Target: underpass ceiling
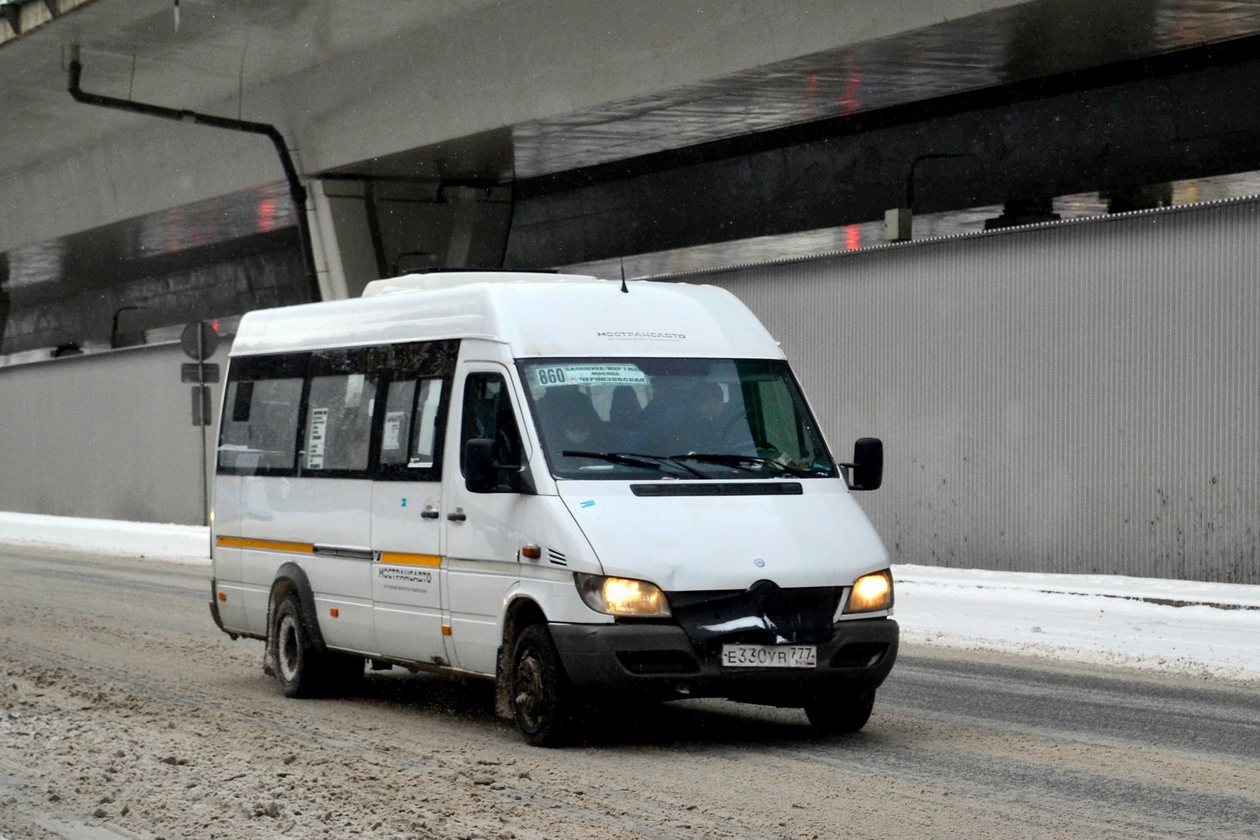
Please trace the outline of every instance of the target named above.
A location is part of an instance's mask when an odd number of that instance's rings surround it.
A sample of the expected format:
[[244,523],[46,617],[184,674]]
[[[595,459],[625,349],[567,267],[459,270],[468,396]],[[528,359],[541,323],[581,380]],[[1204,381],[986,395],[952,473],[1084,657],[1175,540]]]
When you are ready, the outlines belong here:
[[514,127],[517,177],[534,177],[749,134],[1137,59],[1260,33],[1260,3],[1205,0],[1135,0],[1124,2],[1039,0],[844,48],[758,68],[696,86]]
[[[461,137],[419,149],[402,148],[364,160],[327,161],[322,175],[495,180],[537,177],[759,132],[1156,55],[1260,33],[1260,0],[1032,0],[858,44],[818,52],[681,87]],[[132,116],[98,110],[89,121],[73,111],[66,89],[66,45],[80,42],[89,61],[84,89],[175,107],[224,113],[232,102],[246,119],[258,119],[241,105],[249,91],[269,85],[298,89],[301,76],[337,60],[370,61],[376,47],[403,27],[450,25],[512,0],[425,0],[421,3],[370,5],[333,0],[181,1],[178,29],[172,0],[62,0],[62,17],[16,37],[0,22],[0,70],[6,114],[21,116],[0,122],[0,174],[90,145],[113,133],[130,130]],[[7,1],[11,5],[45,7],[45,3]]]

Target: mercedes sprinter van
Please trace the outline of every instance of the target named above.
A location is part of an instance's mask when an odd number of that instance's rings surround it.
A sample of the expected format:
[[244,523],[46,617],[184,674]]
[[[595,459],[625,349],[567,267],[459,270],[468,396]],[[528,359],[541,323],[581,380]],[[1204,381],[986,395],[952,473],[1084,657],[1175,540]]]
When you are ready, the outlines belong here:
[[579,736],[590,704],[706,697],[799,708],[825,734],[863,727],[899,648],[888,554],[850,492],[879,487],[883,456],[879,440],[862,438],[850,462],[837,462],[778,344],[743,303],[721,288],[676,283],[630,282],[534,273],[465,272],[417,275],[372,282],[361,298],[252,312],[242,318],[230,355],[219,428],[212,522],[212,615],[230,636],[266,640],[264,665],[289,697],[328,694],[363,679],[366,665],[495,680],[498,713],[512,718],[531,745],[554,745]]

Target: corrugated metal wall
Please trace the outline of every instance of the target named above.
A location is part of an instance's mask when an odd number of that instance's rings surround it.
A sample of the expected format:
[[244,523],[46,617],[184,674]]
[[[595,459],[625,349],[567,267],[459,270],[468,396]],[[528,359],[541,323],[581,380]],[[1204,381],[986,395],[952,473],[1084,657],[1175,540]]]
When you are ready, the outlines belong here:
[[[108,519],[203,524],[204,515],[200,465],[202,428],[192,426],[192,386],[181,381],[181,364],[190,362],[177,343],[143,346],[115,352],[86,355],[0,369],[0,510]],[[210,385],[212,410],[218,411],[221,385]],[[221,345],[212,361],[226,368],[226,347]],[[213,428],[207,434],[207,463],[213,461]]]
[[[885,488],[859,495],[897,561],[977,568],[1103,573],[1260,583],[1257,543],[1260,520],[1260,202],[1242,202],[933,242],[687,277],[728,287],[751,305],[785,346],[839,455],[845,455],[856,436],[878,435],[886,442]],[[130,519],[199,523],[199,442],[189,420],[189,386],[179,383],[179,347],[165,346],[0,370],[0,509]]]
[[683,277],[727,287],[748,303],[784,345],[838,454],[846,457],[854,437],[875,434],[886,441],[885,488],[859,497],[898,562],[1006,570],[1119,574],[1260,584],[1260,489],[1260,201],[1113,217]]

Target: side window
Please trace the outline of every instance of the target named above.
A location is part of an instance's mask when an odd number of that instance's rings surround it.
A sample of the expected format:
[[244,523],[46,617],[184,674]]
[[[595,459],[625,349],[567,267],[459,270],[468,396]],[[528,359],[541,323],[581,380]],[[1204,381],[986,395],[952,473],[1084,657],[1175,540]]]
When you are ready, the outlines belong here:
[[414,469],[425,469],[435,467],[436,459],[438,423],[445,382],[439,377],[427,377],[417,380],[391,382],[388,390],[381,450],[381,464],[389,466],[403,466]]
[[383,349],[388,355],[389,380],[383,394],[384,402],[380,433],[378,478],[388,480],[435,481],[440,479],[443,442],[447,407],[459,342],[453,340],[395,345]]
[[227,473],[422,481],[439,480],[447,406],[460,344],[457,339],[236,358],[232,361],[227,380],[218,454],[218,470]]
[[218,469],[227,473],[286,472],[296,469],[298,432],[304,381],[305,356],[287,356],[243,359],[234,363],[226,388],[218,451]]
[[339,374],[313,376],[311,382],[306,422],[306,437],[302,469],[315,471],[330,470],[362,472],[368,469],[372,418],[376,392],[376,377],[358,371]]
[[[463,472],[465,444],[471,439],[489,439],[495,441],[494,461],[502,466],[517,467],[521,465],[523,448],[519,431],[504,378],[500,374],[484,373],[469,374],[465,382],[460,442],[460,465]],[[496,490],[519,491],[519,474],[511,469],[499,472],[500,483]]]

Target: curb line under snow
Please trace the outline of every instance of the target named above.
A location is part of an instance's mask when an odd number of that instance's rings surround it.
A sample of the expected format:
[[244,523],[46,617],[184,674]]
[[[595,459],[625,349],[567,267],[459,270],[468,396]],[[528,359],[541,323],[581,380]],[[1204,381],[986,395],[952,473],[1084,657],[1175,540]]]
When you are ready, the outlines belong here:
[[[989,651],[1132,668],[1153,672],[1259,683],[1260,675],[1260,586],[1096,575],[1017,573],[898,564],[892,566],[896,589],[896,615],[905,642],[926,647]],[[72,518],[0,512],[0,544],[91,554],[136,557],[209,567],[209,529],[205,527]]]

